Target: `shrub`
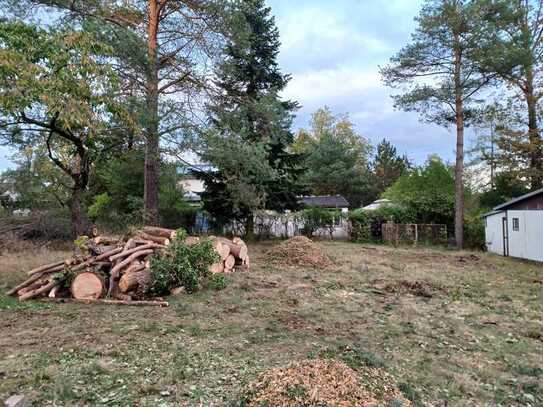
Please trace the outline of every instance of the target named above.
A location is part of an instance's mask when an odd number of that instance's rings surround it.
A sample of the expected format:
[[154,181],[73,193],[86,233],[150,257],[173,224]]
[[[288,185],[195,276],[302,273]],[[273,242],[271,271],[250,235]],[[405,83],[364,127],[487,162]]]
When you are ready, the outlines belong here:
[[170,245],[158,256],[151,259],[151,291],[157,295],[164,295],[168,294],[172,288],[183,286],[188,293],[192,293],[198,290],[201,282],[205,278],[210,275],[209,267],[220,259],[213,248],[212,243],[209,239],[203,240],[196,244],[191,246],[185,245],[186,232],[180,228]]
[[338,210],[332,210],[315,207],[311,207],[303,210],[299,214],[299,219],[303,225],[302,230],[302,234],[310,238],[311,238],[318,229],[327,229],[331,236],[335,227],[335,222],[343,217],[343,214]]
[[397,223],[410,223],[414,221],[415,217],[411,210],[397,205],[388,205],[372,211],[360,210],[353,211],[349,214],[350,232],[350,237],[352,241],[364,242],[377,241],[381,240],[381,225],[389,221]]
[[484,250],[486,246],[485,225],[484,220],[479,213],[475,213],[466,215],[464,222],[464,239],[465,247],[468,248],[480,250]]

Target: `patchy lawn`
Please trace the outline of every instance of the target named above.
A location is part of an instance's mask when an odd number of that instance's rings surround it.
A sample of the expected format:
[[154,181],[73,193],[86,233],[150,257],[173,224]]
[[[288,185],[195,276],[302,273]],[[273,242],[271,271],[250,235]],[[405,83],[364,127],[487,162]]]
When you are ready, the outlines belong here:
[[[172,298],[168,309],[71,304],[19,303],[0,294],[0,400],[14,393],[30,394],[37,405],[228,405],[235,405],[242,388],[264,370],[285,365],[292,361],[321,356],[341,359],[353,367],[361,364],[381,366],[397,379],[404,394],[418,405],[482,406],[543,405],[543,265],[483,254],[462,253],[432,249],[397,249],[389,247],[343,243],[324,243],[336,266],[329,270],[279,269],[265,263],[263,253],[270,245],[251,246],[253,270],[249,273],[233,275],[227,288],[221,291],[205,290],[195,295]],[[30,267],[63,257],[67,253],[43,250],[0,257],[0,291],[19,281]]]

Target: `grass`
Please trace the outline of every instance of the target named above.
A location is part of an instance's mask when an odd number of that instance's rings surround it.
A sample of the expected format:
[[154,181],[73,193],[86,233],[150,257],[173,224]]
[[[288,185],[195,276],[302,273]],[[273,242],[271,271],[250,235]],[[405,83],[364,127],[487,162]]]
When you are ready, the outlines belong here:
[[[29,394],[37,405],[101,405],[122,406],[228,405],[238,400],[241,389],[264,370],[315,356],[340,359],[354,368],[363,365],[382,367],[395,377],[405,395],[417,405],[482,406],[543,405],[543,269],[542,265],[478,253],[478,260],[465,253],[423,248],[400,248],[332,242],[323,244],[337,265],[331,270],[268,267],[263,254],[269,244],[251,247],[253,271],[229,276],[227,281],[218,280],[200,293],[169,298],[171,305],[168,309],[71,304],[19,303],[0,293],[0,401],[15,393]],[[24,270],[68,256],[67,252],[43,250],[1,256],[0,261],[0,288],[2,292],[24,278]],[[300,389],[292,388],[293,398]]]

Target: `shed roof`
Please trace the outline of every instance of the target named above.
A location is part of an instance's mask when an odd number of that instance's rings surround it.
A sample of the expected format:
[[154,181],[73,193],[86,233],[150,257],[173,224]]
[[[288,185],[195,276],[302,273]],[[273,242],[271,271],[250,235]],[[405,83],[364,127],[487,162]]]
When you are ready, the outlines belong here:
[[339,195],[333,196],[304,196],[299,198],[299,202],[305,206],[309,206],[325,208],[349,208],[349,203],[343,196]]
[[513,205],[528,199],[532,198],[541,194],[543,194],[543,188],[536,190],[511,200],[503,204],[499,205],[494,208],[494,211],[504,210]]

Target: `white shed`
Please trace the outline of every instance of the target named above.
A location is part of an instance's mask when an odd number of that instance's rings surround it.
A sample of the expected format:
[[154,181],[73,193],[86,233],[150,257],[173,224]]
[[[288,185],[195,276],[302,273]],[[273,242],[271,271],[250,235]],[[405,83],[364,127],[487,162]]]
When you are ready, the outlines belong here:
[[543,188],[498,206],[491,212],[485,215],[485,238],[488,251],[500,255],[538,261],[543,261]]

